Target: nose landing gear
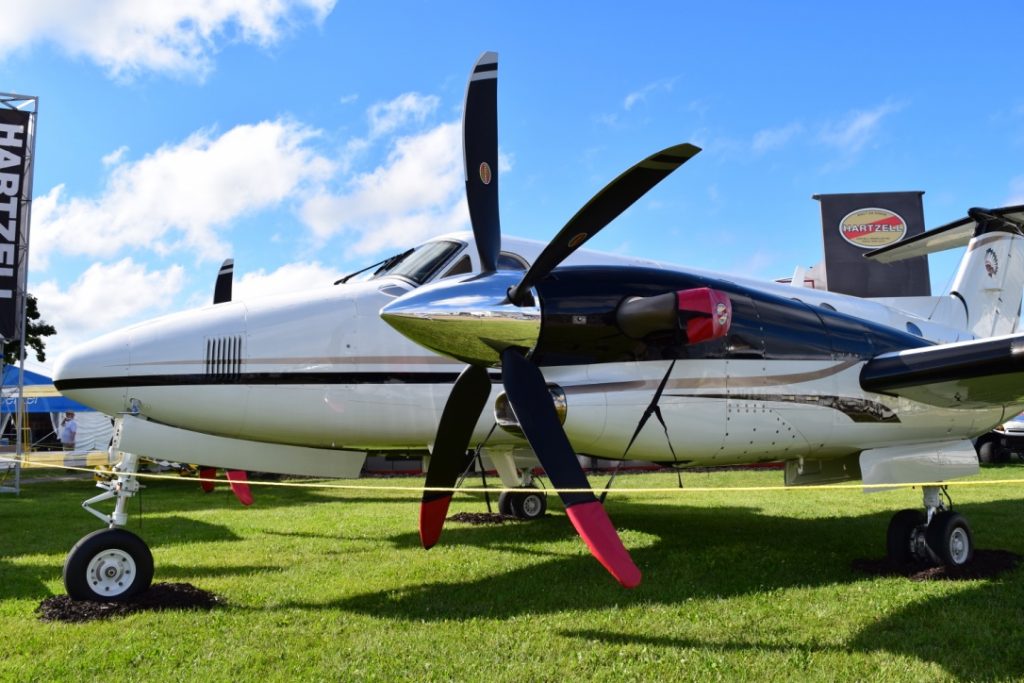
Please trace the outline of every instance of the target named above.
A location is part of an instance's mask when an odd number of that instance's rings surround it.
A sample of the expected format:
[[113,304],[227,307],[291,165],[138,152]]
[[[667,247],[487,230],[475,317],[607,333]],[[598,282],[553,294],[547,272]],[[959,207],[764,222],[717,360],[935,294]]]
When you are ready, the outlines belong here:
[[[152,581],[154,570],[153,557],[147,544],[137,535],[120,527],[127,523],[127,501],[141,488],[136,476],[138,469],[138,457],[131,453],[122,453],[121,459],[106,478],[96,483],[104,492],[84,502],[83,508],[110,526],[89,534],[78,541],[68,554],[63,569],[63,580],[68,596],[75,600],[126,601],[148,589]],[[93,504],[112,499],[116,502],[113,512],[106,514],[92,507]],[[111,445],[112,455],[116,448]]]

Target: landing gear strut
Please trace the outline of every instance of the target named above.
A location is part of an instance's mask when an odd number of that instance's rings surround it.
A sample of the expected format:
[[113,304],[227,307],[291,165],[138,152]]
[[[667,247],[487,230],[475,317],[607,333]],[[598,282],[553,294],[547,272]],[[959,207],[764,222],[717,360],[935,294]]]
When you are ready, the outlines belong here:
[[899,511],[891,519],[887,533],[887,555],[893,563],[903,565],[914,562],[938,564],[956,568],[965,565],[973,558],[974,548],[972,534],[967,519],[946,506],[942,499],[943,489],[937,486],[924,486],[923,491],[925,511],[909,509]]
[[[138,456],[130,453],[122,453],[122,458],[113,468],[109,476],[96,484],[105,491],[83,502],[83,508],[107,524],[108,528],[94,532],[80,539],[67,555],[63,571],[63,580],[68,596],[75,600],[126,601],[149,588],[153,575],[153,559],[150,549],[139,536],[120,527],[127,523],[127,501],[141,489],[136,476],[138,469]],[[114,512],[105,514],[93,508],[93,504],[115,498]],[[111,455],[115,452],[112,444]]]

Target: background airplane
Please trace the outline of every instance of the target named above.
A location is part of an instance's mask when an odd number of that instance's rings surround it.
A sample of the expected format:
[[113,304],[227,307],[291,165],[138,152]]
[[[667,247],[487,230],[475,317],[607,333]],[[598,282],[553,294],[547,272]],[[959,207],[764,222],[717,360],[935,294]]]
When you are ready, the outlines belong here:
[[[427,485],[453,484],[469,444],[484,441],[494,421],[482,409],[493,400],[503,427],[488,438],[491,457],[507,487],[530,482],[514,460],[524,432],[559,489],[584,489],[587,484],[573,452],[621,459],[643,413],[659,401],[667,429],[637,431],[628,457],[678,465],[787,460],[787,482],[795,484],[860,476],[869,482],[932,481],[972,473],[978,464],[966,438],[1002,420],[1003,406],[994,401],[966,408],[893,398],[900,373],[884,372],[870,391],[859,384],[861,370],[886,368],[884,353],[930,346],[955,355],[972,353],[958,341],[980,333],[975,282],[978,253],[967,252],[959,297],[936,297],[899,306],[690,271],[575,251],[582,243],[699,150],[687,144],[667,149],[628,170],[592,199],[549,246],[501,237],[497,209],[496,56],[489,52],[478,62],[467,90],[464,137],[467,193],[475,234],[439,237],[387,261],[367,279],[294,295],[224,303],[126,328],[77,348],[59,361],[54,382],[67,395],[106,413],[121,413],[113,450],[121,454],[112,480],[85,507],[111,527],[82,538],[65,562],[64,582],[72,598],[126,599],[149,585],[153,559],[142,540],[124,529],[139,454],[159,459],[198,460],[209,466],[325,476],[356,476],[367,450],[434,448]],[[890,552],[896,556],[935,554],[957,563],[969,559],[970,535],[964,518],[944,509],[936,486],[925,494],[927,517],[916,511],[890,526]],[[571,518],[623,585],[635,585],[640,576],[591,493],[562,492]],[[427,547],[437,540],[448,496],[430,492],[425,499],[420,533]],[[390,323],[459,361],[444,359],[385,329],[377,315],[383,305]],[[1019,241],[990,215],[978,234],[998,233],[997,249],[1016,249]],[[1010,265],[1002,274],[1000,293],[1020,299],[1022,275]],[[566,402],[564,433],[550,407],[550,392]],[[1002,330],[1014,316],[996,312],[990,327]],[[505,396],[486,367],[501,365]],[[91,508],[98,501],[115,500],[110,515]],[[551,270],[572,255],[582,268]],[[483,294],[495,305],[465,306]],[[471,332],[454,340],[451,329],[469,327]],[[524,330],[525,338],[509,340],[510,328]],[[943,453],[942,467],[931,467],[935,452]],[[423,328],[444,329],[425,341]]]

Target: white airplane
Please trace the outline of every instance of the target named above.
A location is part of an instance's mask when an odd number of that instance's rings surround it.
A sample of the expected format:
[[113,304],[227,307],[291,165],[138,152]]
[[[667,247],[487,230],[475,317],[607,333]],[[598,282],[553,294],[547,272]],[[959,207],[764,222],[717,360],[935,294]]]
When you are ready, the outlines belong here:
[[[1013,388],[1015,348],[1024,348],[1024,337],[1005,336],[1015,329],[1024,281],[1021,233],[1024,207],[984,212],[874,254],[883,261],[969,243],[952,295],[881,301],[748,280],[575,250],[699,149],[682,144],[646,158],[596,194],[547,246],[500,236],[497,195],[496,54],[484,53],[470,78],[463,121],[467,194],[474,233],[444,236],[386,261],[368,279],[266,300],[227,302],[142,323],[78,347],[59,361],[54,379],[62,394],[110,414],[122,413],[113,445],[114,477],[84,506],[111,527],[81,539],[64,563],[65,587],[74,599],[127,599],[150,585],[153,559],[143,540],[124,529],[127,501],[137,490],[138,457],[200,461],[208,466],[323,476],[357,476],[366,451],[432,449],[419,528],[426,548],[438,541],[452,487],[465,466],[469,444],[486,442],[504,485],[525,487],[504,499],[506,508],[532,517],[546,505],[515,458],[524,451],[523,432],[566,505],[568,515],[603,565],[625,586],[637,585],[641,577],[588,485],[575,454],[692,466],[784,460],[789,485],[862,478],[868,485],[943,481],[977,472],[977,458],[968,439],[1024,409],[1024,395]],[[970,559],[973,545],[966,520],[943,503],[940,485],[924,486],[925,509],[897,512],[887,533],[889,553],[899,561],[920,556],[960,565]],[[443,357],[386,330],[378,315],[404,334]],[[113,498],[115,511],[105,515],[90,506]],[[651,414],[664,420],[664,430],[644,427]]]

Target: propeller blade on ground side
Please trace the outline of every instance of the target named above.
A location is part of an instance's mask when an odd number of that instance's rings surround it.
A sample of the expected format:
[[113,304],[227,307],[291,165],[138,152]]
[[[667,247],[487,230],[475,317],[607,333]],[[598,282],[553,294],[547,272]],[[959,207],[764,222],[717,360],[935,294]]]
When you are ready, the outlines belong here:
[[[480,366],[467,366],[456,380],[442,414],[430,460],[425,483],[426,488],[452,488],[467,465],[466,455],[473,430],[490,395],[491,383],[485,368]],[[442,530],[452,495],[452,491],[437,491],[425,490],[421,501],[419,531],[423,547],[428,549],[437,543]]]
[[558,489],[581,489],[559,492],[568,516],[596,559],[625,587],[632,588],[640,583],[641,575],[611,522],[604,508],[594,495],[585,474],[559,421],[543,376],[538,368],[513,348],[502,353],[502,376],[506,393],[520,426],[553,485]]

